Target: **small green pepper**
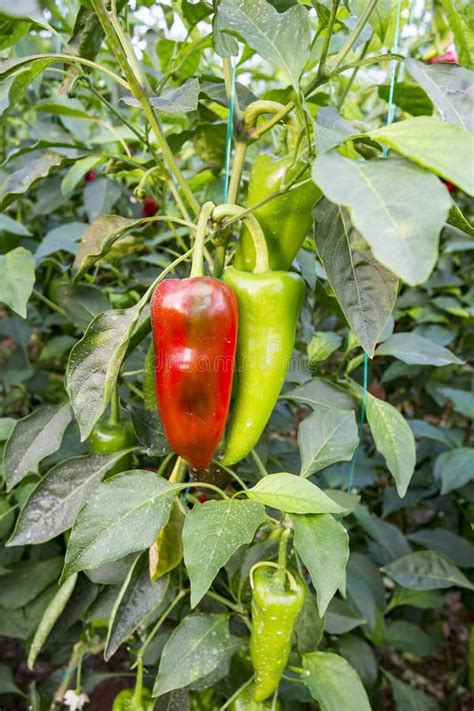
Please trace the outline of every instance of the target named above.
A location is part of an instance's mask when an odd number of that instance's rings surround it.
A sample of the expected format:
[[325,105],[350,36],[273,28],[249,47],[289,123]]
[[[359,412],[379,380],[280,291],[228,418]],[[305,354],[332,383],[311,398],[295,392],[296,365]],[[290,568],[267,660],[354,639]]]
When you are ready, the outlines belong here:
[[276,570],[268,565],[257,565],[251,577],[253,590],[251,607],[252,611],[252,630],[250,640],[250,652],[255,672],[254,701],[264,701],[276,690],[288,661],[291,649],[291,640],[296,621],[305,599],[305,587],[302,580],[286,571],[283,584],[280,580],[280,570]]
[[112,711],[153,711],[156,703],[156,699],[152,698],[150,690],[148,688],[144,687],[141,692],[141,698],[136,699],[136,694],[134,689],[126,689],[122,691],[115,697],[112,708]]
[[[270,268],[274,270],[288,270],[312,225],[312,208],[322,195],[314,182],[310,181],[274,198],[264,205],[255,209],[253,213],[263,230],[268,249]],[[295,161],[291,158],[277,159],[269,154],[262,154],[254,161],[250,176],[246,206],[251,207],[278,191],[281,185],[290,181],[302,170],[304,163],[300,160]],[[255,246],[247,226],[244,223],[237,246],[234,263],[237,268],[246,271],[253,270],[255,263]],[[298,178],[297,182],[302,182],[309,178],[309,169]]]
[[[136,444],[135,436],[132,428],[129,422],[122,422],[112,423],[107,420],[99,420],[93,428],[89,440],[90,449],[94,454],[105,455],[129,449]],[[120,472],[125,471],[131,467],[132,461],[131,453],[126,453],[107,474],[108,477]]]

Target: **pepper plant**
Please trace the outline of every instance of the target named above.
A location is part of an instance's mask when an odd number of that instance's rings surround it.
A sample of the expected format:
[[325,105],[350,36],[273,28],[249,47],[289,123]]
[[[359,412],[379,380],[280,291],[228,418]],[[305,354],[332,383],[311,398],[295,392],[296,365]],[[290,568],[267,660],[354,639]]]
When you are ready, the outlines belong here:
[[31,0],[15,3],[0,0],[0,150],[1,443],[3,458],[0,503],[0,703],[1,709],[200,710],[250,709],[346,711],[472,709],[474,637],[468,635],[473,603],[474,456],[468,424],[474,409],[471,368],[474,295],[472,276],[474,165],[472,103],[474,61],[472,14],[466,2],[240,0],[160,2],[149,0]]

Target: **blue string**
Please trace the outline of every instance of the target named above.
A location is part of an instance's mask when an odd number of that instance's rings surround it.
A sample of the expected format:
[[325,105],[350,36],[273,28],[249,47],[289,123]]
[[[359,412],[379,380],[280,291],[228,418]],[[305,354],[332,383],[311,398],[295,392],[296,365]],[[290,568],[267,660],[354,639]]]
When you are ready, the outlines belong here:
[[[360,449],[360,442],[362,437],[365,418],[368,388],[368,356],[364,351],[363,370],[363,391],[360,418],[358,431],[359,443],[355,451],[351,462],[348,480],[348,492],[352,489],[356,465]],[[388,109],[386,125],[391,125],[393,121],[395,113],[395,106],[393,101],[397,66],[397,60],[391,61],[390,82],[388,104]],[[398,0],[394,41],[392,49],[392,53],[397,53],[399,49],[400,27],[402,0]],[[383,158],[387,157],[389,148],[385,147],[383,151]]]
[[233,131],[234,105],[235,105],[235,67],[230,58],[230,61],[232,69],[231,74],[231,90],[229,100],[229,114],[227,123],[226,142],[225,169],[223,203],[227,203],[229,183],[230,181],[230,170],[231,154]]

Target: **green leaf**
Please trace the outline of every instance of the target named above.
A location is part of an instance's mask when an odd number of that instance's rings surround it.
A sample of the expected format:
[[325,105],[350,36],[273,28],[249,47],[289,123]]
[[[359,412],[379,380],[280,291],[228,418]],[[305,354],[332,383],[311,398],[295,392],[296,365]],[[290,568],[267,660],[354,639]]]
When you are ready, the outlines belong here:
[[434,472],[435,478],[441,481],[441,494],[443,495],[448,493],[463,486],[474,479],[474,448],[460,447],[447,452],[444,452],[437,457],[435,464]]
[[68,283],[59,283],[57,287],[58,300],[62,307],[66,313],[68,319],[78,330],[85,331],[91,323],[98,315],[108,311],[111,307],[110,301],[105,293],[97,287],[90,284],[82,284],[76,285]]
[[124,642],[129,638],[140,625],[146,626],[148,617],[163,603],[168,589],[169,579],[166,575],[157,581],[150,581],[146,555],[138,558],[134,561],[117,597],[111,613],[104,656],[106,662],[110,659]]
[[74,281],[76,281],[92,266],[100,259],[106,255],[116,240],[125,235],[127,231],[141,224],[141,221],[122,217],[118,215],[100,215],[90,226],[83,235],[73,265],[73,270],[75,274]]
[[305,595],[303,606],[298,616],[295,626],[295,633],[298,651],[301,655],[307,653],[315,651],[319,645],[322,639],[324,631],[324,619],[320,617],[316,598],[308,588]]
[[307,12],[301,5],[295,5],[283,13],[279,13],[265,0],[222,0],[219,10],[220,16],[220,28],[240,37],[263,58],[285,73],[293,87],[297,88],[300,76],[308,56],[310,37]]
[[434,551],[420,551],[405,556],[384,567],[384,572],[405,588],[417,590],[430,590],[455,586],[474,590],[474,586],[454,564],[451,560],[444,555]]
[[410,686],[388,672],[384,670],[384,675],[388,678],[392,687],[394,699],[396,704],[397,711],[439,711],[439,707],[435,700],[430,696],[426,695],[423,691]]
[[107,455],[89,455],[71,458],[61,462],[51,469],[39,482],[22,509],[12,536],[6,545],[38,544],[49,540],[71,528],[81,508],[95,490],[106,473],[125,456],[123,451]]
[[398,650],[412,654],[421,657],[431,656],[436,650],[437,644],[432,638],[417,625],[406,620],[395,620],[386,627],[385,638],[387,646],[391,646]]
[[50,60],[44,60],[38,59],[29,67],[22,68],[4,81],[1,86],[0,113],[2,115],[7,111],[15,107],[23,97],[31,84],[44,70],[50,64]]
[[27,304],[32,292],[35,281],[35,260],[31,252],[22,247],[18,247],[0,256],[0,301],[17,313],[23,318],[26,318]]
[[474,133],[474,118],[472,114],[472,104],[474,97],[473,81],[474,73],[458,65],[445,63],[439,63],[430,65],[409,57],[406,61],[407,70],[430,97],[443,119],[449,123],[460,125],[469,132]]
[[448,216],[448,223],[469,235],[470,237],[474,237],[474,227],[466,218],[459,208],[457,204],[453,202]]
[[344,158],[333,150],[318,156],[313,164],[312,175],[314,181],[332,202],[348,208],[353,225],[369,244],[376,259],[388,269],[412,286],[424,282],[431,273],[437,258],[439,233],[444,225],[451,202],[448,191],[435,177],[402,158],[393,158],[365,161],[355,161]]
[[334,635],[342,635],[368,622],[345,601],[338,598],[333,598],[330,603],[325,618],[325,624],[324,629],[327,634]]
[[21,37],[27,33],[31,25],[31,22],[15,20],[4,17],[0,17],[0,52],[14,45]]
[[474,69],[474,24],[472,18],[472,5],[470,0],[441,0],[443,8],[446,14],[448,21],[450,30],[454,33],[454,37],[457,50],[459,54],[459,59],[460,63],[470,69]]
[[376,349],[376,355],[392,356],[397,358],[408,364],[413,364],[442,366],[450,364],[462,364],[464,362],[447,349],[438,345],[432,341],[413,332],[405,333],[398,332],[392,335],[382,344]]
[[282,472],[268,475],[262,479],[253,487],[245,492],[248,497],[265,505],[290,513],[308,514],[321,513],[333,513],[337,514],[344,513],[344,509],[327,496],[321,489],[306,479],[287,473]]
[[92,154],[78,160],[69,168],[61,182],[61,191],[65,197],[71,195],[75,188],[88,172],[98,167],[104,163],[106,159],[104,157]]
[[129,341],[139,319],[142,307],[139,303],[130,309],[107,311],[98,315],[89,326],[84,336],[73,348],[70,355],[67,371],[67,390],[80,428],[82,440],[88,437],[95,423],[105,410],[115,388],[116,382]]
[[77,243],[84,233],[88,225],[80,222],[69,222],[52,229],[47,233],[38,247],[35,253],[35,258],[37,263],[41,262],[44,258],[58,251],[62,250],[74,255],[77,250]]
[[302,403],[311,407],[316,410],[321,406],[334,408],[340,410],[355,410],[355,402],[348,393],[338,386],[321,378],[316,377],[297,387],[281,395],[280,398]]
[[72,594],[77,580],[77,574],[72,576],[64,583],[59,588],[54,597],[48,605],[41,619],[41,621],[36,631],[28,653],[28,669],[33,670],[34,665],[38,655],[42,648],[55,624],[62,613]]
[[162,653],[158,673],[153,690],[153,696],[160,696],[169,691],[187,686],[212,673],[227,656],[227,649],[230,639],[228,618],[227,614],[195,614],[186,616],[172,633],[165,646]]
[[184,560],[191,584],[191,608],[195,607],[207,592],[219,570],[224,566],[235,552],[243,545],[251,543],[257,529],[265,520],[265,512],[262,504],[247,500],[228,499],[220,501],[210,501],[194,507],[186,516],[183,531]]
[[331,515],[326,514],[322,515],[291,516],[295,528],[294,544],[299,556],[308,570],[317,593],[318,609],[321,617],[325,614],[328,604],[339,588],[345,595],[346,573],[346,565],[349,558],[349,538],[343,526]]
[[[390,125],[367,133],[372,138],[385,144],[395,151],[422,167],[432,171],[441,177],[455,184],[470,195],[474,195],[474,175],[471,169],[471,163],[474,156],[471,135],[461,126],[445,123],[433,117],[417,117],[394,123]],[[459,160],[459,156],[463,156],[464,160]]]
[[395,480],[398,496],[403,497],[406,492],[413,474],[416,461],[416,449],[414,437],[405,419],[392,405],[367,393],[367,418],[376,447],[384,456],[389,470]]
[[411,590],[397,585],[387,608],[387,612],[399,606],[409,605],[423,609],[438,609],[442,604],[442,596],[438,590]]
[[358,505],[354,510],[354,514],[360,526],[379,546],[385,562],[391,562],[411,552],[411,549],[402,531],[394,525],[370,513],[367,508],[362,505]]
[[[426,548],[442,553],[451,559],[458,567],[474,568],[474,547],[469,541],[447,529],[439,528],[427,528],[408,535],[409,539]],[[474,457],[471,465],[474,465]]]
[[[197,110],[200,90],[200,85],[198,80],[194,78],[190,78],[185,83],[178,87],[172,89],[168,89],[158,96],[149,96],[150,104],[160,111],[168,114],[179,113],[187,113]],[[140,107],[140,103],[135,97],[125,97],[121,99],[125,104]]]
[[301,455],[301,469],[300,476],[307,477],[316,472],[339,461],[350,461],[359,441],[358,430],[354,411],[340,410],[329,408],[321,408],[303,420],[298,429],[298,443]]
[[179,489],[179,485],[172,485],[166,480],[149,471],[133,470],[119,474],[99,485],[79,514],[72,529],[65,560],[62,581],[77,571],[92,569],[121,558],[130,553],[148,548],[154,541],[160,529],[164,527],[169,517],[173,497]]
[[308,365],[312,367],[325,360],[331,356],[342,344],[342,337],[331,331],[318,331],[320,332],[315,332],[308,346]]
[[372,687],[376,684],[378,674],[377,663],[372,647],[364,640],[352,634],[348,634],[340,638],[338,645],[339,652],[354,668],[360,676],[365,687]]
[[17,421],[7,441],[4,454],[4,466],[7,489],[10,490],[24,478],[30,472],[37,473],[39,462],[59,449],[65,431],[72,419],[72,414],[69,402],[56,405],[50,405],[36,410],[28,416]]
[[310,676],[303,681],[309,689],[313,698],[319,703],[322,711],[371,711],[371,707],[365,690],[357,673],[345,659],[336,654],[327,652],[315,652],[303,656],[303,668],[310,672]]
[[4,232],[15,235],[24,236],[31,236],[31,232],[22,223],[17,221],[5,214],[0,214],[0,232]]
[[34,568],[34,575],[32,575],[32,560],[25,560],[11,567],[9,571],[2,575],[2,584],[0,588],[0,606],[9,610],[17,610],[26,606],[36,600],[41,593],[53,583],[57,581],[61,568],[62,560],[59,556],[45,560],[37,561]]
[[31,189],[35,183],[42,178],[46,177],[56,168],[66,160],[65,156],[59,154],[51,151],[45,151],[42,155],[25,162],[22,168],[7,176],[3,183],[0,186],[0,206],[5,207],[14,200],[17,196],[22,194]]
[[314,209],[315,235],[317,250],[332,288],[348,322],[367,354],[371,357],[395,305],[398,288],[398,279],[374,258],[367,243],[353,226],[347,210],[325,200]]
[[12,694],[25,697],[26,695],[15,683],[12,669],[10,667],[0,663],[0,688],[2,694]]
[[470,419],[474,419],[474,392],[431,383],[432,387],[430,387],[429,393],[432,397],[435,393],[437,402],[441,401],[444,404],[450,402],[454,411],[459,413]]
[[[398,81],[395,85],[393,95],[393,103],[403,111],[415,116],[424,115],[432,115],[433,111],[433,103],[422,88],[413,84]],[[378,96],[388,102],[390,95],[390,84],[378,85]]]

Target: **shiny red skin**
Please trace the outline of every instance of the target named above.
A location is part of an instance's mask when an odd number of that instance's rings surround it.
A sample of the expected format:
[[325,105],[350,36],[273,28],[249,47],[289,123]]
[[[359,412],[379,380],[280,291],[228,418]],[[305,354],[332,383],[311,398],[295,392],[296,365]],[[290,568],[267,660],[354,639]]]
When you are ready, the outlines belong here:
[[93,182],[97,179],[97,175],[95,170],[89,170],[85,175],[85,181],[86,183]]
[[141,216],[146,218],[147,217],[151,217],[155,215],[159,210],[159,206],[155,199],[150,196],[146,196],[143,201],[142,210]]
[[429,59],[428,62],[429,64],[444,63],[458,63],[458,58],[456,50],[450,50],[442,55]]
[[151,320],[155,351],[155,382],[158,407],[165,434],[173,450],[194,467],[201,469],[209,466],[223,434],[229,409],[237,338],[238,318],[237,299],[232,289],[223,282],[213,277],[191,277],[183,280],[165,280],[155,290],[151,300]]

